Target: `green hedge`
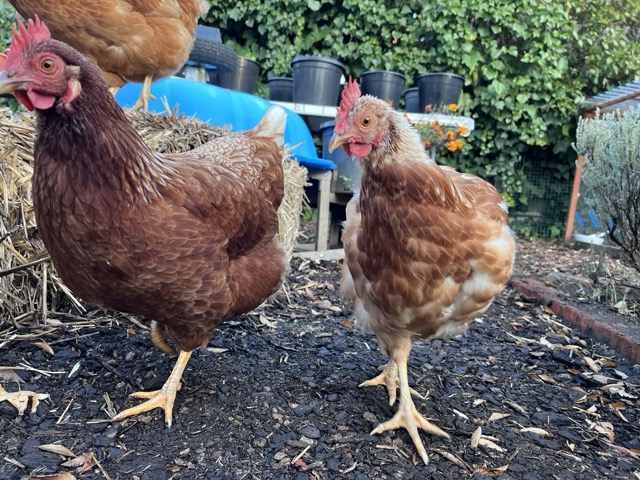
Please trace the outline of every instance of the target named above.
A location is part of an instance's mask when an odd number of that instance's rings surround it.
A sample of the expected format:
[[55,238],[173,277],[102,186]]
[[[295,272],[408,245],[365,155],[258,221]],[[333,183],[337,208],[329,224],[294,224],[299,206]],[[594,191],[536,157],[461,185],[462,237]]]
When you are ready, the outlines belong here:
[[[547,237],[561,233],[570,188],[575,155],[570,146],[575,134],[578,101],[582,98],[631,80],[640,68],[640,0],[594,0],[587,2],[572,0],[461,0],[454,2],[439,0],[409,0],[405,1],[347,0],[340,2],[313,0],[248,0],[234,2],[232,9],[222,0],[209,0],[211,7],[206,21],[223,29],[223,39],[240,54],[256,60],[263,66],[263,82],[270,76],[290,75],[292,58],[303,53],[337,58],[347,66],[348,74],[355,76],[368,69],[389,69],[404,73],[408,88],[417,74],[432,71],[451,71],[465,76],[465,93],[462,100],[462,113],[475,118],[476,128],[462,150],[439,158],[457,167],[480,175],[497,184],[515,213],[526,211],[532,203],[543,203],[548,221],[538,233]],[[544,171],[549,180],[541,183],[532,181],[530,171]],[[537,233],[526,220],[514,226],[527,235]],[[259,92],[266,93],[264,84]]]

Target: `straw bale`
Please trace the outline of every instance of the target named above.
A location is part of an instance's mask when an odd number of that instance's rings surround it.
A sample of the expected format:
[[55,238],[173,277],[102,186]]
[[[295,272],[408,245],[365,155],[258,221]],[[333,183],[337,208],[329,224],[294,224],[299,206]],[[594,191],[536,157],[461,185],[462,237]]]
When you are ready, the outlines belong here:
[[[31,193],[31,179],[33,172],[33,143],[35,136],[35,118],[29,113],[12,114],[7,108],[0,108],[0,324],[0,339],[11,338],[17,327],[42,323],[49,313],[57,311],[83,311],[81,302],[66,288],[56,273],[37,231]],[[124,110],[128,117],[147,144],[157,151],[170,153],[187,151],[227,132],[227,128],[216,128],[198,119],[172,115],[161,115],[129,110]],[[289,261],[298,235],[300,215],[302,209],[307,170],[287,155],[283,162],[285,174],[285,196],[278,213],[280,224],[279,236]]]

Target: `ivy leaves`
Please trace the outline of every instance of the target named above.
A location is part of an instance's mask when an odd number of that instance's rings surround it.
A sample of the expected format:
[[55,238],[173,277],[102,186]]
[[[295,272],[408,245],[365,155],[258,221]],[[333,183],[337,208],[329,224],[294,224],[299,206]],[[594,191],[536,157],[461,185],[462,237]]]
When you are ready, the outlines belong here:
[[[448,0],[346,0],[339,2],[323,0],[239,0],[230,6],[221,0],[209,0],[211,7],[207,21],[223,29],[223,38],[241,54],[248,54],[262,64],[264,76],[291,75],[291,61],[296,55],[310,54],[336,58],[347,66],[347,74],[357,77],[366,69],[395,70],[405,75],[409,88],[417,74],[432,71],[451,71],[465,76],[465,92],[461,100],[461,113],[474,117],[476,128],[460,152],[440,157],[454,166],[481,175],[497,184],[513,206],[524,208],[533,196],[546,194],[544,189],[530,187],[523,162],[544,162],[565,182],[570,183],[570,168],[576,155],[570,147],[576,122],[576,101],[582,96],[594,94],[632,79],[640,67],[640,0],[593,0],[586,2],[571,0],[459,0],[455,2]],[[550,208],[561,213],[565,205],[557,204]]]

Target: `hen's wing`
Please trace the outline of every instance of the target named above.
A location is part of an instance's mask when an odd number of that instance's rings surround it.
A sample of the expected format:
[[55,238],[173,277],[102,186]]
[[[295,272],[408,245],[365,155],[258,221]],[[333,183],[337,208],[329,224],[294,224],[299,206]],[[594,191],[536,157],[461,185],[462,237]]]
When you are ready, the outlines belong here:
[[[77,295],[89,302],[147,316],[167,326],[173,338],[182,349],[193,349],[209,338],[213,328],[223,320],[256,307],[278,288],[285,268],[284,257],[275,237],[277,230],[277,211],[284,189],[282,166],[284,124],[277,136],[257,136],[255,130],[245,134],[231,133],[185,155],[155,156],[145,163],[154,173],[143,191],[131,197],[89,181],[77,182],[69,192],[59,192],[53,179],[50,188],[55,190],[38,205],[37,214],[42,235],[61,276]],[[42,171],[52,162],[41,156],[39,178],[47,181],[54,176]],[[72,179],[80,173],[67,172]]]
[[171,75],[185,63],[193,44],[195,29],[201,6],[200,0],[74,0],[59,1],[11,0],[12,4],[22,16],[30,18],[37,14],[47,24],[54,38],[69,44],[94,60],[102,70],[111,74],[106,76],[111,86],[120,86],[123,82],[116,84],[118,76],[129,81],[142,82],[147,75],[159,78]]

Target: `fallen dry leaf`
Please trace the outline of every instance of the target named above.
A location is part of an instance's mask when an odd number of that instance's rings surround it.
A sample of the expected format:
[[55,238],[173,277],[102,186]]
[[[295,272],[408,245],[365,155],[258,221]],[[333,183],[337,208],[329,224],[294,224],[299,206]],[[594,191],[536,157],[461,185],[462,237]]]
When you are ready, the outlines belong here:
[[29,476],[29,480],[76,480],[76,478],[73,474],[63,471],[58,473],[52,474],[39,475],[37,474],[30,477]]
[[595,430],[599,433],[607,437],[611,443],[614,441],[615,437],[614,429],[612,424],[608,422],[593,422],[586,420],[590,428]]
[[53,348],[46,342],[42,341],[37,341],[39,342],[34,342],[34,345],[53,356],[54,354]]
[[28,406],[30,399],[31,401],[31,413],[35,412],[40,401],[49,397],[49,394],[40,394],[30,391],[7,392],[1,385],[0,388],[0,402],[7,401],[13,405],[18,411],[18,415],[22,416]]
[[212,353],[219,354],[229,351],[230,350],[226,348],[212,347],[207,347],[206,350]]
[[525,408],[514,402],[513,401],[505,400],[504,404],[505,403],[519,413],[525,416],[528,416],[528,413]]
[[504,465],[504,466],[493,468],[480,467],[473,473],[475,474],[476,473],[492,477],[498,477],[500,476],[508,469],[509,465]]
[[0,370],[0,380],[7,382],[9,382],[24,383],[24,382],[17,374],[14,370],[9,369],[7,370]]
[[459,417],[463,419],[468,421],[469,419],[469,417],[463,413],[455,409],[452,409],[453,412]]
[[628,375],[625,373],[621,371],[616,369],[614,371],[617,376],[623,380],[624,380],[628,379]]
[[264,314],[260,314],[259,317],[259,319],[260,323],[274,329],[276,328],[276,323],[267,319],[267,318]]
[[47,444],[43,445],[38,445],[37,448],[41,449],[41,450],[57,454],[66,457],[73,458],[77,456],[70,450],[68,448],[58,444]]
[[539,374],[538,377],[545,382],[554,385],[558,385],[558,382],[550,376],[545,374]]
[[553,434],[543,429],[534,427],[528,427],[520,429],[520,432],[531,432],[536,434],[541,437],[549,438],[553,437]]
[[580,363],[587,366],[590,369],[597,374],[600,370],[600,368],[597,364],[592,358],[586,356],[581,359]]
[[614,406],[614,404],[610,404],[609,407],[615,415],[626,423],[630,423],[629,422],[625,416],[623,414],[618,407]]
[[478,444],[485,447],[495,450],[496,450],[502,453],[506,452],[506,450],[490,440],[484,438],[480,438]]
[[488,421],[491,422],[500,420],[510,416],[510,414],[499,413],[493,412],[489,418]]
[[609,446],[620,453],[626,456],[630,456],[636,459],[640,459],[640,456],[633,451],[622,446],[616,445],[609,443]]
[[83,466],[86,461],[88,455],[84,454],[70,459],[62,463],[61,466],[72,468]]
[[340,322],[342,325],[343,326],[347,328],[352,328],[353,326],[352,322],[349,321],[345,319],[342,319]]
[[471,438],[471,448],[475,449],[476,448],[477,448],[482,434],[482,430],[479,426],[474,432]]

